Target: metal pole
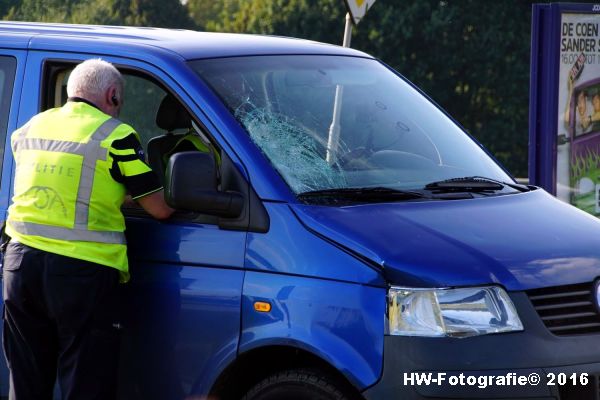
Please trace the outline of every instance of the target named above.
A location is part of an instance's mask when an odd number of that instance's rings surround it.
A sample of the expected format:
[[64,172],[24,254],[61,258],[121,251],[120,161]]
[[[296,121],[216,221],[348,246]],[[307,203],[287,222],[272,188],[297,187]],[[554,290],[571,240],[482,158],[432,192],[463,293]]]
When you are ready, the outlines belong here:
[[[340,129],[340,118],[342,102],[341,101],[343,94],[343,86],[337,84],[336,89],[332,122],[328,134],[328,138],[326,160],[330,165],[336,162],[335,154],[339,145]],[[346,22],[343,43],[343,47],[350,47],[352,28],[352,23],[350,13],[346,13]]]
[[350,47],[352,28],[352,22],[350,13],[346,13],[346,20],[344,36],[343,41],[343,47]]

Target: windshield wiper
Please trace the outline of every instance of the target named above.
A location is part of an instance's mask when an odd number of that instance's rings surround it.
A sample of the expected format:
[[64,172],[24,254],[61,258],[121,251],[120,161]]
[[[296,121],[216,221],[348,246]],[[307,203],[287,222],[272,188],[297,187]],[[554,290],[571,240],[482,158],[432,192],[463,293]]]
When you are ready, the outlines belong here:
[[530,190],[527,186],[514,183],[504,182],[489,178],[477,176],[471,176],[469,177],[465,177],[449,179],[430,183],[425,186],[425,190],[442,191],[473,192],[500,191],[506,186],[522,192],[526,192]]
[[427,196],[423,193],[412,191],[406,191],[382,187],[362,187],[360,188],[336,188],[319,190],[303,192],[298,195],[299,200],[303,200],[319,198],[334,198],[346,200],[375,201],[390,200],[394,201],[427,198]]

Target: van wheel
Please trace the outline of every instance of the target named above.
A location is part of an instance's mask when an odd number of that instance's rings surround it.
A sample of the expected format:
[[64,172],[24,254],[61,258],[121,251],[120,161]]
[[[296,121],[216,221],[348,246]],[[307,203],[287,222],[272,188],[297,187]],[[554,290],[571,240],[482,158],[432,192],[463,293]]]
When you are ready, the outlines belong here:
[[313,370],[290,370],[277,373],[265,379],[256,385],[246,393],[242,400],[349,400],[332,378],[324,376]]

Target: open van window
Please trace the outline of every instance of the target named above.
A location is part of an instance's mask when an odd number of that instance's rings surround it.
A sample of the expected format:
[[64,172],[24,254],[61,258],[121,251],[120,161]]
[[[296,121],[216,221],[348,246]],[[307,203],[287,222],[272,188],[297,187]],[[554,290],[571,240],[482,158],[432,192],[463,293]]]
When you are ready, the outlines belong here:
[[[148,142],[154,137],[162,135],[166,132],[157,125],[156,118],[161,102],[166,96],[168,92],[157,80],[138,71],[119,69],[125,81],[125,88],[124,101],[119,118],[122,121],[130,125],[138,132],[143,147],[147,148]],[[55,107],[60,107],[66,103],[68,97],[66,88],[69,76],[76,63],[57,62],[46,65],[45,91],[41,111]],[[202,140],[214,146],[206,134],[197,123],[192,123],[194,132],[200,136]],[[173,131],[178,134],[185,133],[186,129],[179,128]],[[180,102],[180,109],[185,109]]]
[[[164,85],[155,78],[138,70],[119,68],[125,81],[124,92],[124,100],[119,117],[121,121],[132,126],[138,134],[143,148],[146,149],[146,160],[158,176],[160,181],[164,184],[164,173],[169,156],[180,150],[177,145],[185,135],[192,136],[202,143],[218,157],[220,153],[201,126],[192,119],[192,115],[186,109],[181,101],[171,94]],[[67,101],[67,83],[71,72],[77,63],[62,61],[53,61],[46,64],[41,110],[63,106]],[[123,206],[123,212],[127,215],[148,216],[136,202],[126,202]],[[174,216],[193,220],[214,223],[215,218],[210,216],[199,216],[193,213],[179,212]]]
[[[119,119],[133,127],[138,132],[144,149],[152,137],[163,133],[156,124],[155,119],[161,101],[167,93],[162,87],[153,80],[138,73],[132,73],[128,71],[121,71],[125,82],[124,102]],[[67,84],[70,73],[76,64],[65,63],[47,65],[47,94],[43,97],[47,100],[41,109],[46,109],[54,107],[60,107],[67,102]]]
[[[357,57],[310,55],[238,57],[192,61],[191,66],[221,97],[244,128],[296,194],[319,190],[362,187],[383,187],[397,189],[420,189],[431,182],[469,176],[481,176],[500,181],[513,181],[483,150],[442,112],[410,85],[376,60]],[[339,111],[339,120],[333,117]]]

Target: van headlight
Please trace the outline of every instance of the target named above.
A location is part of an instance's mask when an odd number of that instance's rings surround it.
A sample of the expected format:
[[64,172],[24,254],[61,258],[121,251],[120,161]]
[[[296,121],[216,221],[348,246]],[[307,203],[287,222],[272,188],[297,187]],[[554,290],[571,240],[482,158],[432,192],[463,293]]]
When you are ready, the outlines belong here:
[[503,288],[493,286],[481,287],[446,289],[429,289],[390,287],[388,294],[388,304],[389,334],[394,335],[438,337],[446,336],[463,337],[524,330],[512,301]]

